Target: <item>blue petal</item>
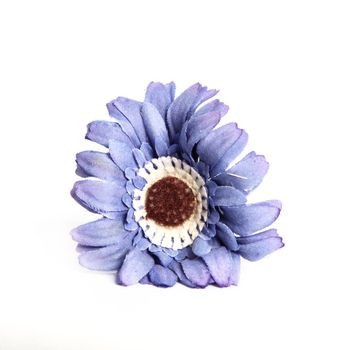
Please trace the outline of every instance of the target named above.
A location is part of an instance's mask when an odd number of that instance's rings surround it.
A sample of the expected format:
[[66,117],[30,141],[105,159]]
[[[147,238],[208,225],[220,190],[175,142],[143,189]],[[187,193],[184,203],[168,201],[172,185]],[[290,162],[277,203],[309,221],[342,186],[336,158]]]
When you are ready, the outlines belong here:
[[238,244],[247,244],[252,243],[268,238],[275,237],[279,237],[279,236],[276,229],[270,229],[256,234],[247,236],[239,237],[237,239]]
[[118,140],[127,144],[131,147],[135,146],[134,145],[130,138],[122,129],[118,124],[114,122],[100,121],[94,121],[89,123],[87,127],[88,130],[86,135],[86,139],[96,142],[106,147],[109,145],[109,140]]
[[118,270],[122,263],[129,248],[120,248],[116,245],[109,245],[109,246],[97,249],[87,251],[83,253],[79,256],[79,261],[81,265],[89,269],[96,270],[107,271]]
[[141,143],[148,140],[147,139],[146,133],[142,119],[141,112],[142,103],[128,98],[123,97],[119,97],[112,102],[117,109],[130,123],[133,127]]
[[174,285],[177,281],[177,277],[175,273],[169,269],[160,265],[154,265],[148,275],[151,282],[155,285],[161,287],[170,287]]
[[166,113],[169,106],[174,99],[175,89],[175,84],[172,82],[168,84],[164,84],[155,82],[151,82],[148,86],[146,91],[145,102],[148,102],[154,105],[157,109],[162,117],[165,119]]
[[147,183],[147,182],[143,177],[137,176],[132,180],[132,181],[135,187],[138,189],[142,190],[145,186]]
[[132,153],[136,162],[138,166],[138,168],[142,168],[146,163],[147,162],[145,156],[142,152],[142,151],[136,148],[135,147],[132,151]]
[[212,101],[204,105],[204,106],[200,108],[196,111],[195,116],[198,116],[213,112],[218,113],[221,119],[228,111],[229,110],[229,106],[224,104],[220,100],[216,99]]
[[251,152],[235,165],[229,169],[225,172],[214,178],[216,182],[222,185],[226,185],[233,186],[239,190],[248,193],[257,187],[262,181],[269,168],[269,165],[264,156],[258,155],[254,152]]
[[211,175],[214,176],[225,170],[232,162],[235,158],[243,149],[247,141],[247,135],[244,130],[238,128],[236,123],[229,123],[212,131],[212,132],[198,143],[197,152],[201,160],[210,165],[211,171]]
[[239,253],[242,257],[248,260],[252,261],[256,261],[277,250],[283,247],[284,245],[281,237],[271,237],[244,244],[240,242]]
[[210,278],[210,274],[206,266],[202,260],[200,259],[202,258],[198,258],[194,259],[186,259],[182,261],[181,260],[181,265],[186,276],[190,281],[199,287],[203,287],[202,288],[206,287],[209,283]]
[[129,252],[126,256],[124,261],[118,273],[117,279],[118,283],[125,285],[130,285],[138,283],[145,275],[147,275],[154,265],[154,259],[146,252],[135,248]]
[[76,161],[79,167],[83,170],[85,174],[102,179],[114,181],[117,180],[122,181],[126,181],[123,172],[117,167],[108,154],[100,152],[92,151],[85,151],[77,154],[76,157]]
[[121,218],[120,220],[114,220],[103,218],[89,223],[87,223],[79,226],[71,231],[71,234],[74,240],[78,242],[82,245],[93,246],[97,246],[101,247],[106,245],[117,244],[129,235],[131,234],[125,231],[124,226],[125,219]]
[[185,285],[192,288],[196,288],[196,285],[188,279],[184,273],[180,263],[174,260],[173,260],[169,266],[170,269],[175,272],[180,282]]
[[114,104],[115,100],[112,101],[108,103],[107,104],[107,108],[110,116],[116,119],[118,124],[126,135],[128,135],[128,136],[132,142],[132,144],[138,147],[140,146],[141,142],[138,136],[134,127],[130,122],[118,109]]
[[143,142],[145,143],[142,143],[140,149],[142,153],[143,153],[146,160],[149,161],[154,158],[155,155],[153,150],[151,146],[147,143]]
[[203,259],[208,267],[209,270],[212,277],[218,286],[223,287],[227,287],[233,284],[237,285],[239,277],[240,266],[239,262],[239,258],[233,258],[237,255],[232,255],[225,247],[221,247],[217,249],[213,249],[210,253],[203,257]]
[[271,225],[278,217],[280,213],[281,209],[281,203],[276,200],[270,200],[272,201],[267,201],[248,205],[244,205],[235,207],[223,207],[221,208],[224,214],[223,218],[225,223],[230,227],[233,232],[243,236],[249,235]]
[[170,138],[174,141],[176,139],[176,135],[180,133],[182,127],[185,122],[197,107],[198,105],[216,94],[218,92],[215,90],[207,90],[207,88],[202,86],[198,83],[193,85],[186,90],[174,100],[174,101],[170,106],[167,113],[166,119],[170,134]]
[[88,180],[83,180],[75,183],[73,188],[71,192],[72,197],[80,204],[87,209],[94,212],[102,214],[109,212],[118,211],[124,211],[128,208],[123,204],[121,199],[123,194],[125,193],[125,189],[123,185],[118,184],[114,182],[107,182]]
[[136,245],[137,248],[142,251],[148,249],[150,247],[151,243],[148,239],[144,238],[141,238]]
[[214,199],[213,197],[215,206],[228,206],[241,205],[245,203],[246,202],[246,198],[244,194],[243,195],[241,191],[235,189],[235,188],[227,186],[218,186],[215,192]]
[[229,250],[234,251],[238,250],[238,245],[237,240],[234,234],[230,229],[229,227],[224,224],[220,222],[216,224],[216,235]]
[[197,237],[194,241],[192,245],[192,249],[193,253],[200,257],[205,255],[209,253],[211,249],[211,246],[208,240],[205,240],[200,237]]
[[158,156],[159,157],[163,156],[167,156],[168,154],[169,148],[168,144],[161,139],[156,139],[155,144],[155,149]]
[[173,259],[173,258],[168,255],[162,251],[157,251],[159,252],[153,252],[152,254],[157,257],[157,259],[161,265],[165,266],[166,267],[170,264]]
[[156,107],[151,104],[146,102],[143,105],[141,109],[141,113],[147,134],[149,138],[151,144],[155,149],[156,141],[157,139],[161,140],[165,144],[168,149],[169,145],[169,138],[167,129],[164,120],[156,108]]
[[118,165],[118,167],[124,171],[127,167],[137,168],[137,166],[136,162],[132,153],[132,148],[128,145],[125,143],[115,140],[110,140],[109,146],[111,158],[112,158],[114,162]]

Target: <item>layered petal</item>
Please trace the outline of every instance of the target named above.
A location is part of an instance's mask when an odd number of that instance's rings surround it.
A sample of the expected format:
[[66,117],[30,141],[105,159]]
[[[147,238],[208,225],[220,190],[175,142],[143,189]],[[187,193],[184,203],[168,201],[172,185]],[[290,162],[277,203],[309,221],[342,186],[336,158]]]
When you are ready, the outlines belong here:
[[281,209],[281,203],[276,200],[267,201],[253,204],[245,205],[234,207],[222,207],[223,213],[224,213],[223,220],[230,228],[234,232],[240,235],[244,236],[249,235],[271,225],[278,217],[280,213]]
[[195,284],[188,279],[184,273],[180,263],[174,260],[173,260],[169,266],[170,269],[175,272],[179,280],[182,284],[187,286],[191,288],[195,288],[196,286],[196,284]]
[[97,249],[89,250],[82,253],[79,257],[79,261],[81,265],[89,269],[95,270],[106,271],[110,271],[119,269],[123,261],[128,250],[128,248],[120,248],[116,245],[109,245],[109,246]]
[[155,148],[157,140],[161,140],[167,149],[169,146],[169,138],[167,129],[163,118],[155,106],[149,103],[145,102],[141,109],[141,113],[147,134],[151,144]]
[[208,269],[201,258],[196,258],[194,259],[186,259],[182,261],[181,260],[181,265],[185,274],[186,277],[193,283],[197,286],[203,288],[207,286],[210,282],[210,274]]
[[172,287],[177,281],[177,275],[171,270],[167,268],[160,265],[154,265],[150,272],[148,276],[150,281],[155,285],[161,287]]
[[137,248],[132,249],[126,256],[124,261],[118,273],[117,279],[120,284],[126,285],[130,285],[138,283],[145,275],[147,275],[154,265],[154,261],[152,257],[145,251],[141,251]]
[[80,204],[87,209],[93,212],[103,214],[110,212],[121,211],[125,211],[127,208],[123,203],[121,199],[123,194],[126,192],[124,186],[115,182],[108,182],[89,180],[83,180],[75,183],[73,188],[71,192],[72,197]]
[[228,226],[223,223],[219,222],[216,225],[216,235],[220,240],[226,247],[228,249],[232,251],[234,251],[238,250],[238,245],[237,240],[234,234]]
[[138,168],[138,167],[132,152],[132,148],[128,145],[126,143],[115,140],[110,140],[109,147],[111,157],[115,163],[121,170],[125,171],[125,169],[130,167],[133,168]]
[[109,140],[118,140],[127,144],[131,147],[134,145],[131,139],[126,132],[123,131],[120,125],[114,122],[100,121],[94,121],[88,124],[87,129],[86,139],[93,141],[102,145],[106,147],[109,145]]
[[76,154],[76,161],[79,168],[83,171],[85,175],[99,178],[104,180],[117,181],[119,182],[126,181],[123,172],[116,165],[112,160],[108,154],[102,152],[90,151],[84,151]]
[[260,259],[280,248],[284,246],[282,239],[278,234],[276,229],[271,229],[252,235],[243,237],[239,237],[237,240],[239,244],[239,254],[246,259],[251,261],[255,261]]
[[169,107],[166,118],[168,128],[170,133],[170,137],[172,141],[176,140],[176,137],[180,132],[184,123],[194,111],[200,103],[201,103],[215,95],[218,92],[215,90],[209,90],[198,83],[191,86],[175,99],[173,103]]
[[91,246],[97,246],[99,247],[113,244],[117,245],[127,237],[131,236],[130,232],[126,232],[124,228],[125,218],[126,215],[123,213],[119,220],[112,220],[107,218],[103,218],[98,220],[81,225],[71,231],[71,234],[74,240],[78,242],[82,245]]
[[219,247],[221,248],[214,249],[209,253],[203,257],[203,259],[208,267],[209,270],[212,277],[218,286],[223,287],[227,287],[233,284],[237,285],[239,278],[240,265],[239,260],[239,255],[237,259],[236,254],[230,252],[224,247]]
[[206,240],[200,237],[197,237],[194,241],[192,245],[192,249],[193,253],[200,257],[205,255],[209,253],[211,249],[210,241],[208,240]]
[[223,173],[218,175],[215,180],[218,184],[232,186],[245,193],[248,193],[255,189],[262,181],[269,168],[269,165],[264,156],[258,155],[254,152],[251,152],[235,165]]
[[244,130],[238,128],[236,123],[229,123],[212,131],[212,132],[198,143],[197,152],[201,160],[209,165],[211,174],[213,176],[217,175],[227,169],[229,166],[246,145],[248,137]]
[[214,201],[215,206],[230,206],[241,205],[245,203],[246,202],[246,198],[242,192],[232,187],[228,186],[218,186],[215,191],[215,194],[213,199]]
[[148,85],[145,97],[145,102],[148,102],[155,106],[163,119],[165,119],[168,108],[174,99],[175,91],[175,84],[172,82],[168,84],[164,84],[156,82],[152,82]]

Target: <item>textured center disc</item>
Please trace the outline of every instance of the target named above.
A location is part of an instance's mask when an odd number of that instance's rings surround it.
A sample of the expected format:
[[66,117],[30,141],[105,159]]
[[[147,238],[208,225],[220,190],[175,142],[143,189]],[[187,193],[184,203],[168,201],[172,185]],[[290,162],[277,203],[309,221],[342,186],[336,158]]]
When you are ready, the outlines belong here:
[[151,219],[160,225],[167,226],[178,226],[190,218],[196,208],[197,202],[192,190],[185,182],[175,177],[167,176],[156,182],[147,190],[145,207],[147,215],[147,219]]

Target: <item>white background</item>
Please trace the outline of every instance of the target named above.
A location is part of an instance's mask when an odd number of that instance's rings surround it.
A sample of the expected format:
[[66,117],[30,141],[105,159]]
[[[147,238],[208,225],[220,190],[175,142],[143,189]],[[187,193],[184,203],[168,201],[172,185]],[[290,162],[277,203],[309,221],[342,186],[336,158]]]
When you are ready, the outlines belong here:
[[[0,80],[1,156],[0,307],[0,350],[25,349],[115,349],[284,349],[349,349],[349,255],[349,135],[350,51],[349,47],[350,13],[347,1],[116,1],[4,1],[0,4]],[[142,100],[148,81],[167,81],[175,80],[179,92],[197,81],[221,91],[219,97],[231,107],[227,120],[237,121],[250,135],[249,148],[266,155],[272,166],[263,184],[251,197],[251,201],[280,198],[284,205],[282,215],[275,225],[284,238],[286,247],[257,263],[243,262],[239,288],[193,290],[181,286],[165,289],[137,285],[127,288],[115,285],[113,275],[87,271],[78,265],[75,245],[68,234],[71,228],[96,218],[72,201],[69,192],[75,179],[75,153],[95,146],[84,140],[86,124],[92,120],[108,118],[105,103],[120,95]]]

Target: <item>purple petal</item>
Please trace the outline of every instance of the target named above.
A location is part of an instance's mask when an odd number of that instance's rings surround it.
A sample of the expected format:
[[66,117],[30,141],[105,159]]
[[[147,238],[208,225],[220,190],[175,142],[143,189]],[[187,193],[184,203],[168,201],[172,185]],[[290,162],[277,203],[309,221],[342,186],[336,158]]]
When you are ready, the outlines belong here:
[[107,271],[118,270],[122,263],[129,248],[120,248],[116,245],[109,245],[109,246],[97,249],[87,251],[83,253],[79,256],[79,261],[81,265],[89,269],[96,270]]
[[214,197],[214,202],[215,206],[228,206],[241,205],[245,203],[246,202],[246,198],[244,194],[243,195],[241,191],[235,189],[235,188],[227,186],[218,186],[216,189]]
[[137,242],[136,246],[138,249],[142,251],[148,249],[150,247],[151,243],[148,239],[144,238],[142,238]]
[[166,142],[165,142],[161,139],[156,139],[155,143],[155,147],[156,153],[159,157],[168,155],[168,153],[169,147]]
[[75,183],[73,188],[71,192],[72,197],[80,204],[87,209],[94,212],[103,214],[109,212],[120,211],[124,211],[127,209],[121,200],[122,196],[125,192],[125,188],[121,185],[114,182],[106,182],[90,180],[83,180]]
[[157,251],[159,252],[153,252],[152,255],[156,257],[160,264],[166,267],[170,264],[173,259],[173,258],[168,255],[162,251]]
[[239,277],[239,273],[240,267],[239,263],[239,259],[233,257],[236,255],[232,255],[225,247],[221,247],[217,249],[213,249],[210,253],[203,257],[203,259],[208,267],[209,270],[212,277],[218,286],[223,287],[227,287],[233,284],[237,285]]
[[200,257],[205,255],[209,253],[212,247],[211,246],[209,242],[210,238],[209,236],[208,238],[209,240],[201,238],[202,237],[197,237],[194,241],[192,245],[192,249],[193,253]]
[[139,147],[141,143],[139,138],[134,127],[126,117],[126,116],[122,114],[114,104],[115,100],[112,101],[108,103],[107,104],[107,108],[110,116],[116,119],[118,124],[125,134],[129,137],[132,142],[132,144],[138,147]]
[[147,183],[147,182],[143,177],[137,176],[132,180],[132,181],[135,187],[136,188],[142,190]]
[[271,225],[278,217],[280,213],[281,209],[281,203],[276,200],[270,200],[272,201],[267,201],[248,205],[244,205],[235,207],[222,207],[224,215],[223,219],[233,232],[243,236],[249,235]]
[[229,106],[224,104],[220,100],[216,99],[206,104],[202,107],[196,111],[195,116],[203,115],[211,112],[215,112],[219,114],[221,119],[228,111],[229,110]]
[[216,234],[217,236],[220,240],[229,250],[234,251],[238,250],[238,245],[237,240],[234,234],[230,229],[229,227],[224,224],[220,222],[216,224]]
[[132,151],[133,156],[137,164],[138,168],[142,168],[146,163],[147,162],[145,156],[140,149],[134,148]]
[[125,143],[115,140],[110,140],[109,146],[110,152],[111,157],[116,164],[117,164],[120,169],[124,170],[129,167],[136,168],[138,167],[132,153],[132,148],[128,145]]
[[89,223],[87,223],[79,226],[71,231],[72,238],[76,241],[83,245],[92,246],[97,246],[101,247],[106,245],[117,244],[129,235],[131,234],[125,231],[124,226],[125,219],[118,220],[114,220],[103,218]]
[[129,252],[126,256],[124,261],[118,273],[118,283],[125,285],[130,285],[138,283],[145,275],[147,275],[154,265],[154,259],[146,252],[135,248]]
[[154,158],[155,155],[153,150],[151,146],[147,143],[143,142],[145,143],[142,143],[140,149],[141,151],[144,155],[147,161],[149,161]]
[[271,237],[249,243],[244,244],[240,243],[239,254],[244,258],[251,261],[256,261],[275,251],[284,246],[284,244],[281,237]]
[[212,132],[198,143],[197,152],[201,160],[211,166],[211,175],[214,176],[225,170],[232,162],[235,158],[243,149],[247,141],[247,135],[244,130],[238,128],[236,123],[229,123],[212,131]]
[[199,258],[194,258],[196,259],[186,259],[182,261],[181,260],[181,265],[186,276],[191,282],[198,286],[203,288],[207,286],[209,283],[210,278],[210,274],[206,266],[203,261]]
[[93,121],[86,126],[88,130],[86,135],[86,139],[96,142],[106,147],[109,145],[109,140],[113,139],[114,140],[118,140],[127,144],[131,147],[133,147],[133,143],[129,137],[122,129],[118,124],[114,122],[100,121]]
[[76,157],[76,161],[80,169],[84,170],[84,173],[90,176],[96,177],[101,179],[115,181],[115,180],[122,181],[126,181],[123,172],[117,167],[108,154],[100,152],[92,151],[85,151],[77,154]]
[[276,229],[271,229],[252,235],[240,237],[237,238],[237,241],[239,245],[244,244],[248,244],[252,243],[268,238],[275,237],[279,237],[279,236]]
[[164,84],[155,82],[151,82],[148,86],[146,91],[145,102],[148,102],[152,104],[156,107],[163,119],[165,119],[166,113],[169,106],[174,99],[175,89],[175,84],[172,82],[168,84]]
[[169,107],[166,118],[170,134],[171,139],[175,140],[176,135],[180,132],[184,123],[191,114],[196,109],[198,105],[214,95],[218,92],[215,90],[209,90],[198,83],[191,86],[175,99],[173,103]]
[[191,288],[196,288],[196,285],[189,280],[184,273],[180,263],[174,260],[173,260],[169,266],[169,268],[173,271],[174,271],[178,278],[181,283]]
[[169,147],[169,139],[168,132],[166,127],[165,122],[155,106],[149,103],[145,102],[141,109],[141,113],[147,134],[149,138],[151,145],[155,146],[156,140],[159,139],[163,141]]
[[128,98],[123,97],[119,97],[111,102],[116,108],[130,123],[133,127],[141,143],[148,140],[147,139],[146,133],[142,119],[141,112],[142,103]]
[[235,165],[229,169],[225,172],[214,178],[216,182],[222,185],[226,185],[233,186],[239,190],[248,193],[257,187],[262,181],[269,168],[269,165],[264,156],[258,155],[254,152],[251,152]]
[[160,265],[154,265],[148,275],[151,282],[155,285],[161,287],[170,287],[174,285],[177,281],[177,277],[175,273],[169,269]]

